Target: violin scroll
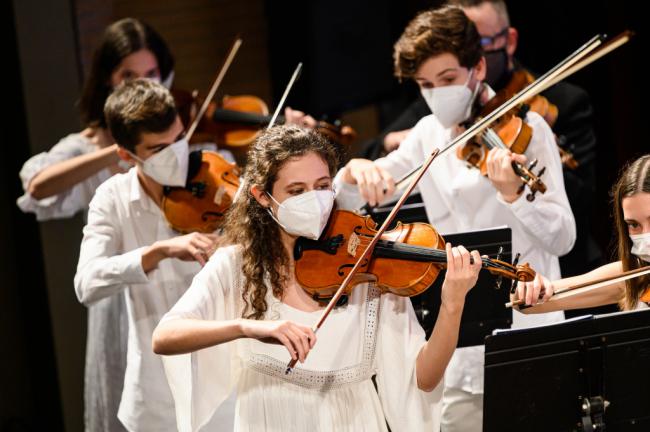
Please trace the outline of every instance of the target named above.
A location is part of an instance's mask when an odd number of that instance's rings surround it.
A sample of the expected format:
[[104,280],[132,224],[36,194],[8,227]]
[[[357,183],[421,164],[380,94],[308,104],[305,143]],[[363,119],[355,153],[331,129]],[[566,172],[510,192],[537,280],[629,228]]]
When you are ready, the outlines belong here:
[[525,198],[530,202],[534,201],[536,192],[545,193],[547,189],[546,185],[542,182],[541,177],[546,172],[546,167],[541,168],[537,174],[533,174],[533,170],[536,166],[539,160],[535,159],[526,167],[513,161],[513,169],[518,176],[522,179],[522,184],[516,193],[521,194],[527,185],[530,191]]

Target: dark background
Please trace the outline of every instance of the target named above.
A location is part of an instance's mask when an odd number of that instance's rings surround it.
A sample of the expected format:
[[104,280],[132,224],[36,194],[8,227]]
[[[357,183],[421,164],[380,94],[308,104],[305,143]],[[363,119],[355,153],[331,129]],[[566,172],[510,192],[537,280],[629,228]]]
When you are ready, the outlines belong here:
[[[4,65],[6,81],[1,164],[3,181],[0,187],[0,307],[0,431],[47,430],[81,430],[82,389],[83,337],[70,344],[55,342],[53,317],[58,311],[48,287],[45,265],[56,257],[44,252],[43,231],[32,215],[24,215],[16,208],[15,199],[23,193],[17,173],[25,160],[40,147],[48,148],[56,142],[34,145],[28,132],[44,126],[47,115],[38,118],[28,115],[37,99],[42,111],[56,113],[56,104],[46,97],[36,99],[29,91],[40,86],[31,74],[29,80],[21,67],[30,63],[19,57],[19,52],[29,52],[37,59],[46,53],[28,47],[32,30],[17,11],[16,2],[2,2],[2,17],[6,40]],[[417,11],[438,3],[408,0],[317,0],[313,1],[255,1],[255,5],[261,5],[265,39],[261,41],[260,52],[268,71],[259,81],[270,83],[270,105],[279,98],[297,62],[305,62],[305,70],[288,103],[316,115],[344,115],[361,110],[364,114],[352,118],[351,125],[370,136],[395,115],[398,107],[413,94],[413,86],[397,84],[391,73],[392,45],[407,22]],[[637,32],[632,42],[568,79],[590,93],[595,112],[595,125],[598,138],[596,204],[593,213],[594,234],[609,258],[612,229],[608,192],[619,171],[625,163],[650,150],[644,128],[644,99],[647,94],[647,80],[640,60],[648,51],[648,40],[637,3],[611,0],[575,1],[550,0],[545,2],[509,1],[511,24],[519,30],[520,41],[517,57],[532,70],[544,72],[595,34],[603,31],[613,35],[627,28]],[[84,38],[76,27],[74,33],[77,63],[73,67],[82,75]],[[61,358],[74,350],[74,380],[62,372]],[[246,18],[248,1],[240,0],[238,10],[231,1],[223,1],[224,13],[234,11]],[[57,252],[75,262],[79,246]],[[71,10],[78,9],[82,1],[58,0]],[[35,7],[31,12],[45,22],[54,19]],[[52,78],[58,71],[42,69],[35,75]],[[250,86],[257,85],[254,71],[245,76]],[[78,245],[80,234],[76,228],[69,243]],[[81,78],[61,76],[61,80],[68,79],[78,88]],[[69,295],[73,298],[71,275],[67,275]],[[148,19],[146,3],[139,18]],[[72,323],[83,333],[85,322]],[[178,62],[182,60],[179,50],[173,47]],[[68,393],[69,381],[74,381],[72,393]],[[164,34],[172,30],[155,26]],[[69,21],[78,25],[78,15]],[[59,231],[56,224],[46,226]],[[14,31],[21,24],[22,32]]]

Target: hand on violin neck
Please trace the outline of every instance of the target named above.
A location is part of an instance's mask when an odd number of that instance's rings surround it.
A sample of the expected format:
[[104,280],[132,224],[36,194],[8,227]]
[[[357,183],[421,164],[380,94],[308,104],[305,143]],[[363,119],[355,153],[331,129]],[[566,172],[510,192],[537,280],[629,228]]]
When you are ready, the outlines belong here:
[[369,205],[374,207],[386,199],[391,197],[395,191],[395,181],[390,173],[373,162],[365,159],[353,159],[344,167],[343,180],[349,184],[356,184],[362,197]]
[[516,298],[515,300],[519,299],[524,300],[525,304],[529,306],[534,304],[543,303],[547,301],[551,298],[555,291],[553,283],[545,277],[538,273],[537,273],[532,282],[524,282],[520,281],[517,283]]
[[442,288],[441,299],[441,306],[451,313],[457,313],[462,312],[466,295],[469,291],[476,283],[480,271],[482,267],[482,260],[480,254],[475,250],[470,253],[464,246],[453,247],[448,242],[446,245],[447,265],[447,269]]
[[298,110],[294,110],[289,107],[286,107],[284,112],[285,120],[285,124],[293,124],[305,128],[312,129],[317,126],[317,121],[311,116],[303,112]]
[[517,154],[505,149],[491,149],[488,154],[487,161],[487,168],[488,178],[506,202],[511,203],[517,200],[521,195],[519,191],[522,181],[513,170],[512,163],[516,162],[524,165],[528,162],[526,156],[521,154]]

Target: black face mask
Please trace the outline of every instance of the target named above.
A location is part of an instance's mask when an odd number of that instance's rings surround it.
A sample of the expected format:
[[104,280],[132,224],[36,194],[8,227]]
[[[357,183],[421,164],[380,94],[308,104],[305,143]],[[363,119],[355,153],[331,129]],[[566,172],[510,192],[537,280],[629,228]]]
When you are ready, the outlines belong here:
[[484,55],[486,59],[486,67],[487,71],[486,80],[489,86],[496,90],[498,90],[506,85],[509,77],[507,52],[505,47],[495,50],[485,51]]

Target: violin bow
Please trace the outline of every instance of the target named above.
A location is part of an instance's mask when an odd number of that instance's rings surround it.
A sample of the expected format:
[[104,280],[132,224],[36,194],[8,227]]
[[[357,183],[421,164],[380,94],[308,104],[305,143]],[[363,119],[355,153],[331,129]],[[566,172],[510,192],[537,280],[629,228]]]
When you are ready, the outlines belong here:
[[[522,102],[529,99],[576,72],[629,41],[633,33],[626,30],[603,45],[605,35],[596,35],[586,43],[550,70],[523,89],[500,107],[470,127],[451,142],[448,146],[441,150],[441,154],[457,145],[466,143],[469,139],[482,132],[494,121]],[[396,182],[396,188],[402,187],[417,172],[420,167],[415,167]]]
[[[410,178],[410,182],[389,214],[341,284],[324,310],[320,318],[312,330],[316,333],[323,324],[345,290],[359,270],[363,261],[370,256],[376,244],[395,218],[397,213],[435,158],[459,144],[463,144],[481,133],[502,116],[524,101],[539,93],[545,84],[574,66],[603,43],[604,36],[596,35],[572,54],[541,77],[523,89],[508,101],[471,126],[455,138],[443,149],[435,148],[423,164],[413,169],[399,180],[398,184],[407,182]],[[289,374],[298,361],[291,359],[284,374]]]
[[237,36],[225,60],[212,85],[208,94],[198,112],[194,118],[186,134],[186,138],[189,142],[195,131],[199,123],[206,111],[210,103],[213,99],[223,79],[239,49],[242,43],[242,37]]
[[287,85],[283,94],[269,123],[266,129],[269,129],[274,126],[274,125],[290,91],[296,81],[299,77],[301,73],[302,69],[302,62],[299,62]]
[[[587,292],[628,280],[640,277],[645,275],[650,274],[650,265],[636,269],[627,271],[611,277],[606,277],[564,288],[557,291],[551,297],[548,302],[559,300],[568,296],[569,295],[574,295],[578,293]],[[518,299],[507,303],[506,302],[505,307],[517,307],[525,305],[525,300],[521,299]],[[525,306],[527,308],[536,306],[534,305],[530,306]]]

